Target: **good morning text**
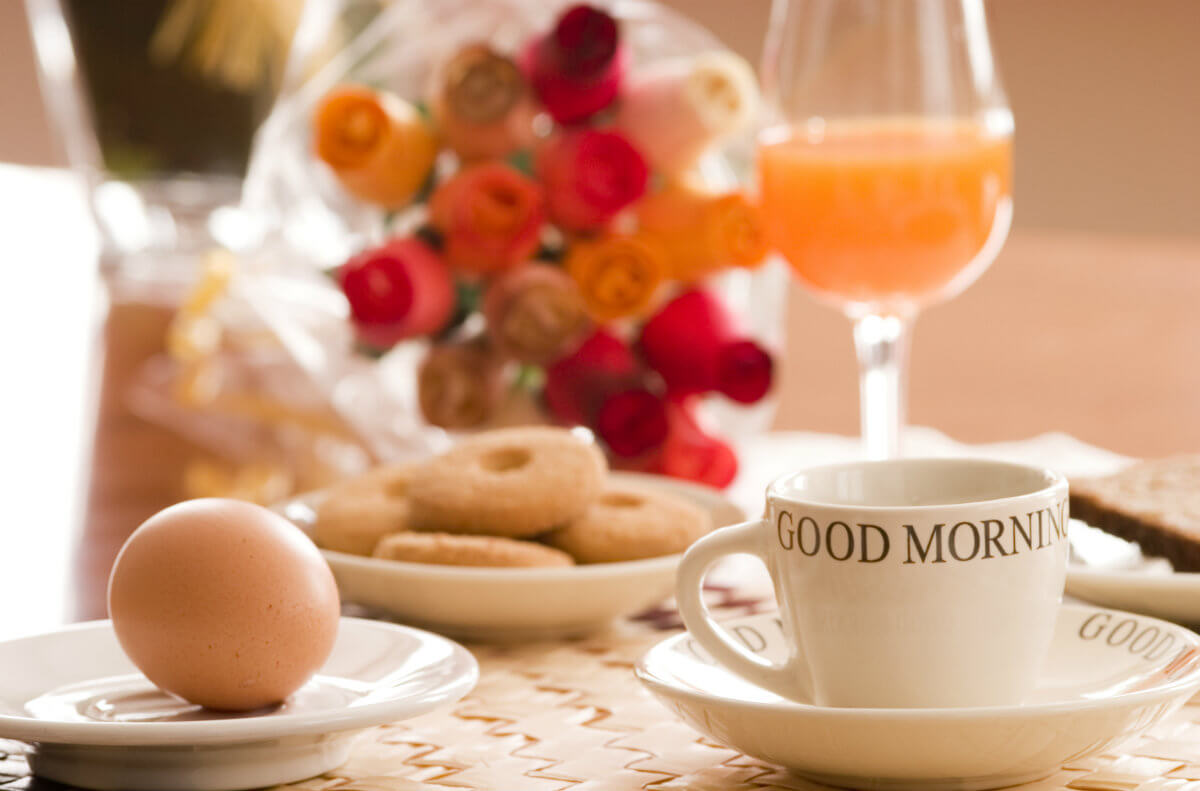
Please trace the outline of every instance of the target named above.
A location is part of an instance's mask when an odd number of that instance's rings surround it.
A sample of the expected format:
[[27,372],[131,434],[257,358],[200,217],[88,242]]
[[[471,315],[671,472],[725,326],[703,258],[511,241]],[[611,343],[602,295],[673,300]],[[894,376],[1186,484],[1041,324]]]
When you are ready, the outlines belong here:
[[810,557],[825,556],[837,561],[877,563],[892,555],[903,556],[903,564],[949,563],[1002,558],[1043,549],[1065,540],[1067,533],[1067,502],[1064,498],[1053,506],[1034,511],[997,518],[970,520],[952,520],[885,527],[867,522],[823,521],[811,516],[780,510],[774,518],[780,548]]

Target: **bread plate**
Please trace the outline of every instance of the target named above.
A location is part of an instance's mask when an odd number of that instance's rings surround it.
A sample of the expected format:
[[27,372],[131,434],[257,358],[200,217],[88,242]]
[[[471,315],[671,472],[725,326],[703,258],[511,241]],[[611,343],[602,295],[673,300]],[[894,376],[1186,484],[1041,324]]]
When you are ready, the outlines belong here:
[[[356,603],[407,624],[469,640],[508,641],[555,638],[590,633],[608,626],[614,619],[638,613],[671,595],[680,554],[642,560],[551,568],[484,568],[429,565],[373,558],[322,549],[334,573],[343,601]],[[708,487],[653,475],[613,472],[610,481],[639,485],[682,497],[710,513],[715,528],[745,520],[744,513],[720,493]],[[310,534],[322,491],[299,496],[278,506],[282,513]]]
[[1067,571],[1066,594],[1098,605],[1135,612],[1190,625],[1200,624],[1200,573],[1174,571],[1167,559],[1145,556],[1137,545],[1073,519],[1070,525],[1071,556]]

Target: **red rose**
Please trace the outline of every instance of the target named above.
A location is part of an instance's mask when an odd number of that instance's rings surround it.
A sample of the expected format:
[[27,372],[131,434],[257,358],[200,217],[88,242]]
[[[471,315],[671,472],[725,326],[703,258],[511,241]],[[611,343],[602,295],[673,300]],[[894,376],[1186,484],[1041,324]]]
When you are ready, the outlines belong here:
[[614,455],[627,459],[640,457],[661,447],[668,436],[668,421],[667,408],[663,399],[642,386],[614,393],[603,400],[597,410],[594,425],[596,433]]
[[631,388],[641,383],[637,360],[631,348],[620,338],[605,329],[598,329],[581,343],[573,353],[557,361],[546,369],[543,396],[548,410],[560,422],[571,425],[592,425],[598,408],[605,399],[615,392]]
[[694,404],[688,399],[667,398],[663,402],[667,424],[667,434],[661,445],[640,456],[612,458],[612,466],[617,469],[668,476],[700,483],[717,488],[725,488],[735,479],[738,469],[738,461],[732,448],[724,441],[702,427],[694,411]]
[[603,227],[620,211],[636,202],[646,192],[649,170],[640,153],[620,133],[586,129],[566,132],[552,139],[537,153],[537,172],[546,192],[548,213],[553,221],[568,230],[581,231],[593,230]]
[[494,162],[465,168],[439,186],[432,197],[430,207],[432,224],[445,236],[445,255],[451,266],[474,274],[485,274],[507,269],[528,259],[537,249],[544,220],[543,196],[539,186],[510,166]]
[[669,393],[679,397],[710,392],[719,392],[740,403],[755,403],[769,391],[773,376],[773,361],[769,354],[753,341],[738,335],[733,328],[733,318],[716,297],[705,291],[695,289],[684,292],[669,302],[643,326],[638,347],[647,364],[662,376]]
[[770,388],[773,377],[773,361],[769,353],[756,343],[750,340],[736,340],[725,343],[718,356],[715,389],[734,401],[745,404],[753,404],[763,398]]
[[585,5],[572,6],[561,15],[552,31],[531,41],[521,55],[521,65],[532,88],[550,115],[560,123],[573,123],[581,121],[610,105],[618,94],[628,59],[627,52],[620,42],[617,21],[603,10]]
[[352,320],[361,339],[372,346],[385,349],[405,338],[433,333],[442,328],[449,319],[455,304],[455,289],[448,269],[434,251],[416,237],[406,237],[393,240],[378,248],[365,251],[353,257],[338,269],[337,278],[349,303]]
[[737,456],[727,443],[704,430],[687,402],[672,400],[667,405],[669,432],[661,452],[659,469],[664,475],[698,482],[717,488],[725,488],[735,479],[738,469]]

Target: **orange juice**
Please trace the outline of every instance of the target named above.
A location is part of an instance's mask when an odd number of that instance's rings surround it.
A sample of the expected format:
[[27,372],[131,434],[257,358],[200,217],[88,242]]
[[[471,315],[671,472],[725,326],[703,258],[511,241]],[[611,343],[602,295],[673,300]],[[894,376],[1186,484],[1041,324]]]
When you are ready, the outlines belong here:
[[[977,257],[997,222],[1007,223],[1011,208],[1011,137],[997,135],[970,121],[889,120],[825,122],[765,133],[757,156],[767,238],[809,286],[847,302],[920,302],[939,294]],[[996,227],[1002,241],[1006,227]]]

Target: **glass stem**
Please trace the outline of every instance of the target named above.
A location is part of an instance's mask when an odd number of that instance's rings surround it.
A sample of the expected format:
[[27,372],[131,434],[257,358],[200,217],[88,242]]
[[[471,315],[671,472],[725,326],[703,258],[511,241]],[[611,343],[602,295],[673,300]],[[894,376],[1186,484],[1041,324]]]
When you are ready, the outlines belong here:
[[867,456],[871,459],[898,458],[902,453],[900,433],[904,423],[906,410],[907,369],[911,320],[908,316],[867,314],[854,319],[854,339],[859,363],[861,428]]

